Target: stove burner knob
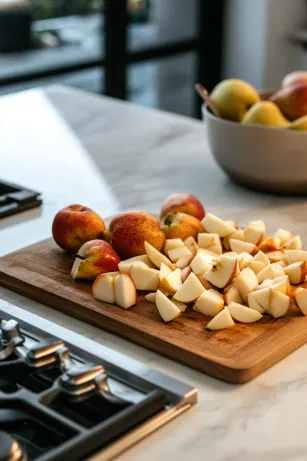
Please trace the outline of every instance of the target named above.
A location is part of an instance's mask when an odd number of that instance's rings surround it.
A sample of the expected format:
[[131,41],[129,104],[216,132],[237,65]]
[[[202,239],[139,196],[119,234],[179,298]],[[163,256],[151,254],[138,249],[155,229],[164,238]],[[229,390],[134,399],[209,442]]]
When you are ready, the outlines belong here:
[[0,461],[26,461],[27,458],[25,454],[22,450],[18,443],[8,434],[4,432],[0,432]]
[[79,389],[81,390],[83,387],[87,387],[89,385],[93,385],[95,378],[104,372],[104,368],[100,365],[91,368],[84,366],[73,366],[68,369],[60,378],[60,382],[62,386],[66,389],[73,391]]
[[98,365],[98,366],[90,368],[83,366],[74,366],[68,369],[60,378],[60,384],[65,391],[72,396],[77,397],[83,396],[85,398],[93,392],[99,395],[110,403],[118,406],[124,408],[130,405],[130,402],[126,401],[115,395],[110,391],[107,381],[107,377],[103,365]]
[[64,346],[64,341],[53,338],[51,338],[43,341],[41,341],[32,347],[29,351],[27,355],[27,358],[32,361],[34,361],[42,359],[48,356],[53,355],[60,349]]
[[56,355],[57,360],[60,371],[64,373],[65,372],[74,365],[70,357],[69,350],[64,344],[64,346],[57,350],[55,355]]
[[25,351],[25,361],[27,365],[36,370],[40,369],[45,367],[54,366],[57,361],[57,352],[64,347],[64,341],[53,338],[51,338],[39,342],[29,349]]
[[5,346],[13,343],[16,347],[21,345],[23,344],[25,340],[21,333],[20,328],[18,322],[12,319],[8,321],[2,321],[1,323],[2,339],[2,344]]

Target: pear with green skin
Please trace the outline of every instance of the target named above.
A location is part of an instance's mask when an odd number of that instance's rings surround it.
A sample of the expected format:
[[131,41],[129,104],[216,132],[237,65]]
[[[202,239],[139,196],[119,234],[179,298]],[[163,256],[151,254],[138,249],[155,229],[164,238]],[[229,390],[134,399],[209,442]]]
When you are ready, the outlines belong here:
[[256,90],[249,84],[243,80],[235,79],[228,79],[219,83],[213,90],[210,95],[210,98],[218,110],[221,117],[227,119],[234,121],[241,121],[251,106],[261,100],[260,97]]
[[260,101],[251,107],[243,119],[242,124],[246,125],[257,124],[278,127],[289,127],[289,122],[282,114],[279,108],[275,103],[268,101]]
[[307,131],[307,115],[301,117],[294,121],[290,123],[289,127],[288,128],[292,130],[303,131]]

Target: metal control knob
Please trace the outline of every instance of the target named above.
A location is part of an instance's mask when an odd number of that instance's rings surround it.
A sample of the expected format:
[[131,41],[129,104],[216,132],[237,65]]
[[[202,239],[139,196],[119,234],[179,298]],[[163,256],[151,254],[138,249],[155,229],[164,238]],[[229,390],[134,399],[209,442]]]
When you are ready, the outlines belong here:
[[7,345],[12,343],[16,346],[15,347],[19,346],[23,344],[25,340],[21,333],[19,325],[17,321],[12,319],[8,321],[2,321],[1,324],[1,328],[2,336],[1,341],[3,345],[4,346],[8,346]]

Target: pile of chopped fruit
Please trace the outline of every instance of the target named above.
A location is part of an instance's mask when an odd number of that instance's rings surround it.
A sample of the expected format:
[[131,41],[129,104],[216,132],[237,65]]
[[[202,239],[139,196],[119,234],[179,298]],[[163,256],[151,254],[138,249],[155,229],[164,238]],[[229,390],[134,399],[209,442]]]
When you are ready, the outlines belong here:
[[289,231],[279,228],[273,236],[266,237],[266,228],[263,221],[252,221],[242,230],[234,221],[225,221],[210,213],[200,221],[204,231],[185,239],[177,238],[167,238],[162,252],[146,241],[144,245],[146,254],[123,260],[118,264],[118,271],[99,274],[93,285],[93,296],[98,300],[114,304],[127,309],[136,304],[138,290],[144,293],[147,301],[154,303],[163,320],[169,322],[184,314],[188,304],[192,304],[193,310],[212,318],[205,327],[211,330],[224,329],[233,326],[234,322],[251,323],[258,321],[266,314],[278,319],[287,313],[292,298],[302,314],[307,315],[307,290],[299,285],[304,282],[307,272],[307,251],[303,250],[300,237],[291,235]]

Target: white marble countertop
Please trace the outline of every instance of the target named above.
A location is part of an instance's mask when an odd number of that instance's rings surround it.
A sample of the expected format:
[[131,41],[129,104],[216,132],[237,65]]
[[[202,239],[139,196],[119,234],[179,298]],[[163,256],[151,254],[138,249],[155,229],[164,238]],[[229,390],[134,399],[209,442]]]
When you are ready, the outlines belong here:
[[[0,255],[50,235],[50,225],[55,211],[70,201],[85,201],[106,216],[115,212],[121,204],[125,207],[133,205],[132,196],[142,195],[142,202],[146,202],[141,186],[132,182],[137,170],[141,170],[148,188],[158,179],[161,165],[153,166],[154,154],[150,163],[140,161],[138,165],[130,166],[128,157],[118,166],[122,169],[121,178],[126,174],[130,181],[131,193],[129,197],[122,179],[115,181],[110,158],[99,157],[98,152],[110,146],[107,155],[112,155],[116,162],[116,146],[125,152],[126,156],[139,155],[145,144],[150,157],[149,143],[164,158],[175,153],[179,136],[181,149],[186,150],[187,162],[193,161],[197,170],[196,153],[201,153],[200,166],[205,162],[212,191],[204,184],[199,184],[200,198],[206,199],[212,209],[228,213],[229,217],[239,210],[246,209],[247,217],[260,215],[266,220],[279,219],[278,225],[297,227],[304,222],[307,209],[304,199],[287,199],[253,193],[230,184],[205,151],[203,128],[199,122],[111,101],[106,98],[100,99],[70,90],[47,91],[48,96],[73,128],[78,130],[80,138],[89,151],[89,155],[64,124],[58,125],[59,120],[51,108],[45,104],[40,93],[12,96],[0,100],[0,130],[1,136],[0,177],[43,191],[44,208],[0,221]],[[284,360],[251,382],[243,385],[233,385],[221,382],[101,330],[83,323],[10,291],[0,287],[1,298],[71,329],[199,388],[199,404],[120,456],[119,461],[193,460],[228,461],[306,461],[307,441],[305,431],[307,424],[307,344]],[[189,186],[196,194],[197,188],[194,178],[188,177],[183,184],[179,171],[178,176],[170,180],[169,190],[186,190]],[[114,128],[106,129],[107,121],[111,121],[116,107],[120,125],[123,116],[131,119],[119,134]],[[147,201],[154,209],[167,188],[151,192]],[[92,132],[100,130],[100,147],[94,143]],[[95,123],[84,122],[85,110],[91,113]],[[102,174],[101,165],[105,165],[104,175],[118,197],[113,195]],[[81,113],[74,109],[87,101],[89,106]],[[35,133],[37,109],[42,123]],[[183,169],[186,156],[176,157]],[[67,102],[70,97],[72,114],[69,118]],[[30,100],[31,114],[26,115],[25,110]],[[146,120],[153,125],[142,132]],[[13,117],[14,108],[24,115]],[[178,130],[173,137],[167,135],[172,129]],[[135,144],[127,146],[134,135]],[[3,156],[3,145],[9,156]],[[225,194],[225,203],[220,199]]]

